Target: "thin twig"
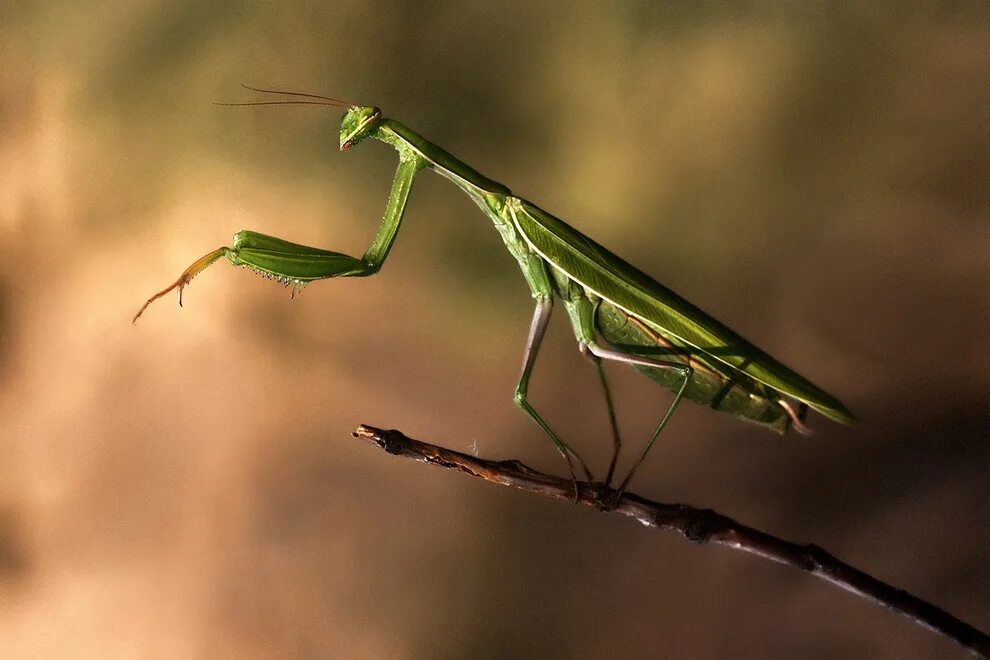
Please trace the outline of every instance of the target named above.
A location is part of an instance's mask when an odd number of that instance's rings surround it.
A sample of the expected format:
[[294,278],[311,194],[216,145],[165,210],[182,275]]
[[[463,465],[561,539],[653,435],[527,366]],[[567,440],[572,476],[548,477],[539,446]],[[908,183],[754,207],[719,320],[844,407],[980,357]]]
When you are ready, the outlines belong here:
[[[722,545],[803,570],[821,579],[899,613],[919,625],[946,636],[977,656],[990,657],[990,636],[932,604],[883,582],[841,561],[818,546],[793,543],[740,523],[715,511],[686,505],[655,502],[627,492],[615,503],[615,491],[600,484],[578,482],[578,503],[634,518],[646,526],[678,532],[693,542]],[[354,432],[354,436],[375,444],[388,453],[459,471],[494,483],[561,500],[574,501],[574,488],[571,481],[537,471],[515,460],[495,461],[481,459],[449,449],[409,438],[397,430],[387,430],[361,425]]]

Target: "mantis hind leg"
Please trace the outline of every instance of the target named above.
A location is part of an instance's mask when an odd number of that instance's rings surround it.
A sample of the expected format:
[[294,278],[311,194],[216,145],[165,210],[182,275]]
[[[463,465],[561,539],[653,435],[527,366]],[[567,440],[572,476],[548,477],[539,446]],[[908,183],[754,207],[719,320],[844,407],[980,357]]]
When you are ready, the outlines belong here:
[[692,367],[679,362],[663,361],[611,349],[605,348],[595,342],[591,342],[586,345],[589,352],[599,358],[623,362],[627,364],[674,370],[682,376],[682,382],[666,412],[661,419],[650,438],[644,445],[625,478],[618,487],[615,500],[616,504],[640,465],[673,415],[682,400],[688,384],[694,371]]
[[676,371],[681,377],[681,382],[669,407],[649,439],[644,445],[629,471],[618,487],[613,502],[618,502],[621,495],[672,416],[683,398],[694,370],[691,366],[681,362],[660,360],[617,348],[608,348],[601,345],[598,340],[599,333],[595,323],[595,316],[600,300],[590,295],[575,283],[565,282],[560,285],[566,294],[565,303],[580,350],[597,363],[606,398],[606,403],[612,424],[615,449],[606,485],[609,485],[620,444],[612,400],[601,366],[601,360],[610,360],[634,365]]
[[592,360],[595,364],[596,370],[603,390],[610,426],[612,432],[613,450],[604,482],[605,486],[610,486],[622,444],[616,417],[614,406],[614,402],[607,379],[601,358],[589,352],[585,352],[588,358]]
[[575,488],[575,499],[578,495],[577,482],[574,469],[574,461],[576,461],[587,480],[592,481],[592,476],[586,465],[577,453],[564,442],[559,437],[528,402],[528,384],[541,345],[543,340],[553,307],[553,297],[538,298],[530,328],[525,350],[522,371],[515,390],[514,401],[551,439],[567,463],[571,478]]

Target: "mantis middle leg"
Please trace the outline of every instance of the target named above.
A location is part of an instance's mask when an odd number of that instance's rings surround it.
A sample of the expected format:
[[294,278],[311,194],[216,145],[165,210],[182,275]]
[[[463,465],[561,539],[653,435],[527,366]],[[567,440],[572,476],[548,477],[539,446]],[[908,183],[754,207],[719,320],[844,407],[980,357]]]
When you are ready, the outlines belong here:
[[549,322],[553,306],[553,296],[538,297],[525,348],[522,371],[515,390],[514,401],[551,439],[567,463],[572,481],[575,485],[575,496],[577,496],[576,478],[572,458],[577,462],[587,480],[592,481],[592,476],[585,463],[576,452],[563,442],[528,402],[528,383]]

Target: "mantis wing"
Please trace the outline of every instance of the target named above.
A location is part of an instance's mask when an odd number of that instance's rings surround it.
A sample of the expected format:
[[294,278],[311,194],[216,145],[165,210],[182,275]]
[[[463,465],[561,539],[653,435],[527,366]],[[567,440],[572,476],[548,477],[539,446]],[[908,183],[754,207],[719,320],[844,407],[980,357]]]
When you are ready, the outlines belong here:
[[712,317],[559,219],[526,201],[511,209],[518,229],[532,248],[551,264],[588,289],[642,320],[663,334],[673,336],[734,369],[741,371],[782,393],[805,403],[820,413],[838,422],[849,423],[855,419],[840,401],[764,352]]

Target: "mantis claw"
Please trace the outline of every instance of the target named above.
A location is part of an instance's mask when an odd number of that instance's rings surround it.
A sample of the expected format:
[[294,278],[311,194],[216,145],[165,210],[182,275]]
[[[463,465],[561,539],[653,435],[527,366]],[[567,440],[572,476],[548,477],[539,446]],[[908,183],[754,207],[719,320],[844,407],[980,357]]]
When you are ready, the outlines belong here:
[[132,319],[132,324],[136,324],[137,321],[151,303],[165,295],[172,290],[178,287],[179,293],[179,306],[182,307],[182,290],[188,282],[185,278],[185,272],[176,282],[175,282],[166,288],[154,294],[145,302]]

